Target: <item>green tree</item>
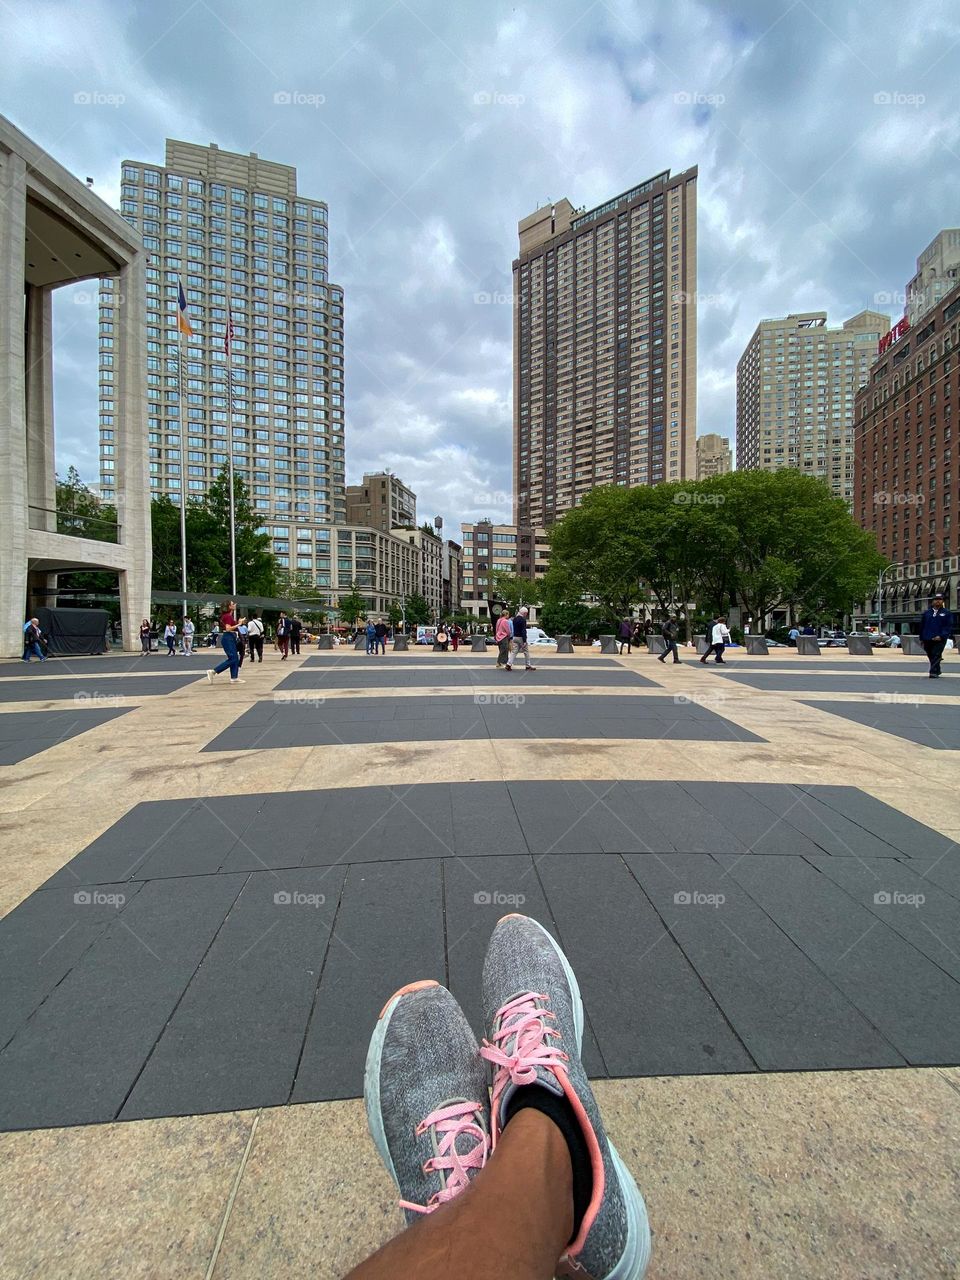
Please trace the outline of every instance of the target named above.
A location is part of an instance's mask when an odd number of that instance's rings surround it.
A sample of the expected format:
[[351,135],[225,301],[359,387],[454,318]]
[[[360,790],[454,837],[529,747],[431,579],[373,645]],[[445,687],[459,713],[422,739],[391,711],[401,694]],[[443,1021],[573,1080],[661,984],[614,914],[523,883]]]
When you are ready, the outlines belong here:
[[[242,478],[235,475],[233,487],[237,594],[275,596],[278,588],[278,567],[271,549],[269,534],[258,532],[259,520],[254,514],[248,489]],[[228,468],[224,466],[208,492],[196,520],[204,526],[205,544],[210,554],[208,572],[217,579],[203,590],[228,590],[230,573],[229,513],[230,493]],[[223,566],[215,570],[214,565]]]
[[522,605],[539,606],[542,601],[542,587],[540,582],[522,577],[518,575],[498,571],[493,574],[493,599],[507,604],[512,614]]
[[363,622],[367,619],[369,601],[359,592],[357,580],[353,579],[349,593],[339,595],[338,606],[340,622],[353,628],[358,622]]
[[592,639],[606,630],[607,624],[603,611],[582,603],[577,602],[568,604],[562,603],[555,604],[545,603],[540,611],[539,618],[543,629],[552,636],[568,635]]
[[431,613],[425,597],[419,593],[414,593],[407,596],[405,602],[405,611],[406,621],[408,626],[426,625],[431,622]]
[[404,619],[404,612],[402,607],[398,601],[393,601],[390,605],[387,612],[387,620],[392,628],[396,628],[400,627]]

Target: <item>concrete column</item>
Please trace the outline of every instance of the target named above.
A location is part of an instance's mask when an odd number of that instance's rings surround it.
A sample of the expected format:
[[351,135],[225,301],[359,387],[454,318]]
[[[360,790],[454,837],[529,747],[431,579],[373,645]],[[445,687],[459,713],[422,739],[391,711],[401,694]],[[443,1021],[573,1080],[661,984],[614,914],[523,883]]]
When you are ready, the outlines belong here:
[[0,151],[0,460],[0,654],[14,658],[22,655],[22,634],[27,588],[27,462],[24,383],[25,357],[24,272],[26,203],[26,165],[21,157]]
[[117,284],[115,366],[116,381],[115,438],[116,492],[120,542],[128,552],[130,566],[118,576],[124,650],[140,651],[139,628],[141,619],[150,616],[152,557],[146,392],[145,269],[143,255],[122,267]]
[[25,389],[27,472],[28,503],[33,509],[30,515],[30,528],[57,532],[53,384],[53,294],[51,288],[28,285],[26,289]]

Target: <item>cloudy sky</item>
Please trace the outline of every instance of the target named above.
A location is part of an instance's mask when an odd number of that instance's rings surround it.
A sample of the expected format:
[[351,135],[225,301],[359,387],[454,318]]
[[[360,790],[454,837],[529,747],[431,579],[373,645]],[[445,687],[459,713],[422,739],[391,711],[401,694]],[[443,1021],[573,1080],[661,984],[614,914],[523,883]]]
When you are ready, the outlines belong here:
[[[420,516],[444,515],[449,532],[462,519],[507,517],[511,475],[511,268],[519,219],[551,199],[591,207],[663,170],[699,165],[699,432],[735,433],[735,363],[760,317],[824,308],[835,323],[868,306],[899,315],[917,254],[942,227],[960,225],[960,10],[939,0],[726,0],[593,0],[521,4],[474,0],[272,0],[81,0],[1,0],[0,111],[115,205],[122,159],[162,162],[167,135],[297,165],[301,192],[330,202],[330,276],[346,293],[347,479],[387,465],[417,490]],[[57,462],[96,480],[96,315],[64,291],[57,299]]]

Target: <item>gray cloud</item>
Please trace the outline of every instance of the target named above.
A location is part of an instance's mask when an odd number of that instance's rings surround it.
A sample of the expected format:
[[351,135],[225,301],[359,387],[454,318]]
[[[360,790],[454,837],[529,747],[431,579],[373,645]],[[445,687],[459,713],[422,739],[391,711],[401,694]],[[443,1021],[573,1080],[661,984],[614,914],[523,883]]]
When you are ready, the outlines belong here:
[[[735,362],[760,317],[825,307],[835,323],[903,289],[918,253],[939,228],[960,221],[960,142],[954,85],[960,18],[935,0],[914,3],[739,0],[725,4],[560,1],[552,6],[446,5],[437,0],[402,0],[311,8],[286,0],[267,6],[218,0],[173,0],[163,5],[95,0],[82,6],[18,0],[3,9],[0,71],[13,121],[114,203],[122,158],[162,161],[166,135],[259,154],[298,166],[301,190],[331,204],[331,277],[346,288],[348,479],[387,464],[417,490],[423,515],[506,517],[511,478],[511,271],[518,219],[551,198],[592,205],[663,169],[699,164],[699,429],[733,435]],[[63,294],[56,307],[58,457],[96,478],[96,314]],[[78,106],[73,95],[83,90],[124,99],[116,105]],[[277,106],[273,95],[283,90],[322,101]]]

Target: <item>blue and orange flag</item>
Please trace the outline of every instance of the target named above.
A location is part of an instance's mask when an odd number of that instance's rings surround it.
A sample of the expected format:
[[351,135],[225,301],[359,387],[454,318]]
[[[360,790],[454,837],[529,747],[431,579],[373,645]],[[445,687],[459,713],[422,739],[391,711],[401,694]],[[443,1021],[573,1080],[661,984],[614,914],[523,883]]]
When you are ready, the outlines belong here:
[[178,315],[177,319],[178,331],[185,336],[193,336],[193,330],[191,325],[187,316],[187,305],[182,283],[178,281]]

